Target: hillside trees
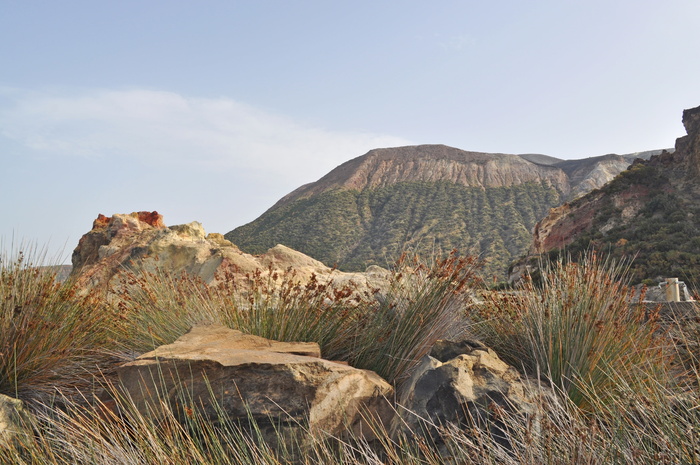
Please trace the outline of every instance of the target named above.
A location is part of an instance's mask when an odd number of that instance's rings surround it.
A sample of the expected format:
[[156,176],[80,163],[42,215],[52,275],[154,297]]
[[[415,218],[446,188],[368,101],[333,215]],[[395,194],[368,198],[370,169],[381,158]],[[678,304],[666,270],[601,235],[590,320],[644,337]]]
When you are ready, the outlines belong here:
[[431,256],[444,256],[453,249],[481,255],[486,261],[485,273],[502,276],[509,263],[527,251],[535,222],[561,200],[557,191],[545,183],[529,183],[507,187],[489,188],[467,187],[447,182],[403,182],[379,188],[360,191],[339,189],[329,191],[272,209],[253,222],[229,233],[226,237],[248,253],[261,253],[280,243],[305,253],[329,265],[336,265],[343,271],[363,270],[370,265],[389,266],[405,251]]

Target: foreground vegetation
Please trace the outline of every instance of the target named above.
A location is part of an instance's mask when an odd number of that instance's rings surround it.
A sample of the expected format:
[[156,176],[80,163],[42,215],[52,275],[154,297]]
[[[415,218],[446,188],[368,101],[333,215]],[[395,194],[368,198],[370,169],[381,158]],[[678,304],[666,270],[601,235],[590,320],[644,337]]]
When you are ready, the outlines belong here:
[[[477,288],[476,259],[454,255],[427,265],[405,259],[396,268],[388,288],[378,295],[311,281],[301,286],[294,276],[262,272],[244,278],[222,277],[220,286],[209,287],[194,278],[161,272],[127,276],[107,294],[81,296],[70,282],[56,284],[49,269],[39,267],[32,254],[6,254],[1,257],[0,290],[1,393],[25,399],[36,416],[31,433],[0,449],[0,463],[25,464],[333,464],[569,464],[628,463],[643,464],[700,463],[699,332],[693,321],[661,317],[629,305],[630,293],[624,286],[629,266],[589,255],[575,264],[562,260],[543,268],[541,284],[527,283],[511,294],[487,294],[483,305],[471,306],[468,291]],[[464,426],[437,425],[442,439],[435,444],[417,434],[392,433],[385,425],[375,425],[378,440],[311,437],[297,448],[272,449],[252,427],[244,428],[223,413],[215,426],[194,410],[183,419],[165,403],[157,419],[140,413],[127,398],[114,394],[121,414],[102,408],[91,392],[101,388],[113,390],[110,372],[116,364],[161,344],[172,342],[194,323],[217,322],[258,335],[283,340],[318,341],[325,356],[374,370],[398,386],[435,341],[442,337],[477,336],[529,377],[540,415],[525,422],[501,412],[506,438],[497,438],[476,423]]]

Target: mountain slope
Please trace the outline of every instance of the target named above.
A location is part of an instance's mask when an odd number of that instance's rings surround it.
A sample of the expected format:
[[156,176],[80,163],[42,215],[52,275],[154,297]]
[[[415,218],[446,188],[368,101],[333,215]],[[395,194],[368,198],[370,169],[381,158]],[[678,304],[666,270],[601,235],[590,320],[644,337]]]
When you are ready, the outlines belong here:
[[[405,250],[428,255],[446,253],[454,248],[480,254],[487,259],[486,272],[502,276],[508,264],[528,250],[533,226],[550,208],[560,204],[579,188],[579,184],[573,183],[563,168],[550,165],[566,161],[541,155],[528,156],[540,163],[534,163],[525,156],[469,152],[441,145],[424,145],[373,150],[341,165],[314,183],[302,186],[283,198],[257,219],[226,234],[226,238],[248,253],[260,254],[280,242],[330,265],[336,264],[341,270],[362,270],[370,264],[389,265]],[[570,163],[573,170],[582,163],[580,180],[587,180],[585,173],[599,169],[609,173],[610,178],[624,168],[613,155],[593,162],[583,160]]]
[[683,111],[683,122],[688,135],[678,139],[673,153],[665,151],[645,161],[639,160],[604,187],[552,210],[536,227],[532,252],[536,254],[548,253],[553,255],[563,249],[574,255],[591,247],[599,249],[618,257],[636,257],[632,265],[633,279],[637,281],[664,276],[676,276],[695,282],[700,276],[700,107]]
[[355,190],[360,191],[384,187],[402,182],[436,182],[443,181],[470,187],[488,188],[509,186],[533,181],[538,182],[544,180],[564,194],[568,194],[570,188],[566,175],[556,168],[534,164],[516,155],[469,152],[442,145],[421,145],[393,148],[375,149],[362,156],[342,164],[317,181],[300,187],[280,200],[272,209],[289,202],[335,189]]

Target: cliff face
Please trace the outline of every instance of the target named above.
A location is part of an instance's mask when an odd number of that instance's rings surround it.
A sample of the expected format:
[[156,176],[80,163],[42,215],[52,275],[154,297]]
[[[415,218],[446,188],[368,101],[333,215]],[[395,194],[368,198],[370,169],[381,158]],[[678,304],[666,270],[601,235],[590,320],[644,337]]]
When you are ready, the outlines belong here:
[[623,156],[611,155],[589,159],[568,161],[542,155],[516,155],[469,152],[442,145],[423,145],[374,150],[341,165],[314,183],[304,185],[283,198],[256,220],[225,234],[227,238],[249,253],[261,253],[273,244],[282,243],[316,258],[329,265],[336,265],[345,270],[360,270],[369,265],[389,266],[404,250],[430,256],[457,249],[487,258],[486,272],[502,276],[508,263],[528,251],[533,226],[549,209],[576,195],[602,185],[629,165],[629,159]]
[[511,186],[531,182],[546,183],[565,196],[571,191],[570,184],[565,172],[558,168],[532,163],[522,157],[516,155],[470,152],[442,145],[421,145],[393,148],[375,149],[362,156],[342,164],[314,183],[304,185],[281,199],[273,208],[327,191],[337,189],[358,190],[377,189],[404,182],[446,182],[467,187],[490,188]]
[[683,115],[683,124],[686,130],[687,135],[676,140],[676,151],[681,153],[682,159],[677,162],[684,164],[687,169],[687,175],[684,177],[688,179],[692,182],[700,179],[700,107],[684,110]]
[[552,210],[535,226],[532,254],[542,254],[566,248],[569,253],[576,253],[591,247],[600,249],[619,257],[636,257],[633,266],[634,279],[641,280],[659,276],[699,276],[700,270],[700,210],[697,205],[700,200],[700,107],[683,111],[683,122],[688,135],[677,139],[674,153],[665,151],[646,160],[637,160],[631,167],[602,188]]
[[565,172],[572,187],[572,189],[568,197],[571,199],[579,197],[595,189],[601,188],[621,172],[627,169],[632,162],[624,156],[611,154],[599,157],[594,157],[582,160],[566,160],[554,165]]
[[302,282],[314,275],[320,283],[334,282],[341,285],[351,281],[361,290],[380,286],[384,276],[380,273],[366,274],[337,272],[310,257],[281,245],[274,246],[259,257],[244,253],[220,234],[214,233],[207,234],[200,223],[196,222],[168,227],[164,224],[162,215],[155,212],[136,212],[129,214],[116,214],[110,217],[99,215],[93,223],[93,228],[81,238],[72,256],[73,269],[72,276],[85,289],[104,287],[117,284],[120,272],[128,269],[150,271],[164,269],[177,274],[183,272],[200,277],[206,283],[215,284],[222,275],[242,276],[258,271],[264,275],[277,272],[281,274],[291,267]]

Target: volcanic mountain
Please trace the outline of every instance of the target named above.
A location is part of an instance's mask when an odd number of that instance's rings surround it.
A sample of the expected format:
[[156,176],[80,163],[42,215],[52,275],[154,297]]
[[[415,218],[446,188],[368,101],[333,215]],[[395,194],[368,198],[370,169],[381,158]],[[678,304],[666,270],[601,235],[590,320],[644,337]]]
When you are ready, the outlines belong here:
[[509,263],[527,251],[532,241],[531,231],[538,219],[544,217],[551,208],[574,196],[600,186],[629,166],[634,156],[611,155],[575,161],[569,161],[537,154],[517,155],[470,152],[442,145],[422,145],[372,150],[339,166],[317,181],[300,187],[283,198],[256,220],[227,233],[225,237],[249,253],[259,254],[280,243],[309,255],[329,265],[336,265],[342,270],[363,270],[370,265],[389,266],[404,250],[427,256],[443,255],[453,249],[480,254],[487,260],[486,271],[501,276]]
[[543,252],[553,256],[562,250],[574,256],[592,247],[615,257],[635,257],[631,267],[633,281],[654,280],[660,276],[672,276],[695,282],[700,278],[700,107],[683,111],[683,122],[687,135],[676,140],[675,152],[665,151],[646,160],[638,160],[627,170],[603,187],[552,210],[535,228],[531,260]]

